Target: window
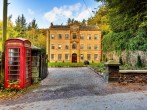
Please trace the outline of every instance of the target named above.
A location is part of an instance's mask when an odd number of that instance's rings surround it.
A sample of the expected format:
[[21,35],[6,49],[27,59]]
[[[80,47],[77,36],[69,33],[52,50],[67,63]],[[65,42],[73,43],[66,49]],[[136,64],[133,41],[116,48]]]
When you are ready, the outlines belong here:
[[74,43],[72,46],[72,49],[76,49],[77,47],[76,43],[75,45]]
[[84,54],[81,54],[80,57],[81,60],[84,60]]
[[94,50],[97,50],[98,49],[98,45],[94,45]]
[[90,40],[91,40],[91,36],[92,35],[88,34],[87,39]]
[[87,45],[87,49],[90,50],[91,49],[91,45]]
[[91,60],[91,54],[87,54],[87,60]]
[[62,47],[60,43],[58,46],[58,49],[62,49],[60,48]]
[[80,49],[84,49],[84,45],[82,43],[80,46]]
[[61,60],[62,58],[62,54],[58,54],[58,60]]
[[54,54],[51,54],[51,60],[54,60]]
[[65,60],[69,60],[69,54],[65,54]]
[[69,46],[67,45],[65,45],[65,49],[69,49]]
[[65,39],[69,39],[69,34],[65,34]]
[[98,35],[96,33],[94,36],[94,40],[98,40]]
[[94,60],[98,60],[98,54],[94,54]]
[[77,39],[77,35],[75,34],[73,34],[73,39]]
[[82,33],[80,36],[81,41],[82,40],[84,39],[84,35]]
[[51,44],[51,49],[55,49],[55,48],[54,44]]
[[51,34],[51,39],[55,39],[55,38],[54,34]]
[[58,39],[62,39],[62,35],[60,34],[58,34]]

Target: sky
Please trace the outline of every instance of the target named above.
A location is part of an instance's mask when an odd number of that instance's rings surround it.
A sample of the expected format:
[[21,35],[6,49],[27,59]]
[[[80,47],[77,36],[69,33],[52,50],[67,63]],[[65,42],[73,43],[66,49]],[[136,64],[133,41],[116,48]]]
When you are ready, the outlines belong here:
[[[32,21],[35,18],[39,28],[47,28],[49,27],[51,22],[56,25],[61,25],[61,24],[65,25],[67,21],[68,18],[74,18],[75,20],[82,21],[83,19],[87,19],[92,16],[94,16],[94,13],[91,11],[96,11],[96,9],[102,4],[100,3],[99,3],[94,0],[8,0],[8,3],[10,3],[8,6],[8,16],[11,15],[12,15],[12,21],[15,25],[15,21],[18,16],[23,14],[25,16],[27,23]],[[0,20],[2,20],[3,10],[3,0],[0,0]]]

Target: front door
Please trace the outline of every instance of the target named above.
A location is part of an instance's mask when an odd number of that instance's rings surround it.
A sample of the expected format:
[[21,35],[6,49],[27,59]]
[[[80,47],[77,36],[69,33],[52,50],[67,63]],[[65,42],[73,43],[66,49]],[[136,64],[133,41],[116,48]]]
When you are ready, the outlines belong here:
[[77,55],[78,54],[74,53],[72,55],[72,62],[75,63],[77,62]]

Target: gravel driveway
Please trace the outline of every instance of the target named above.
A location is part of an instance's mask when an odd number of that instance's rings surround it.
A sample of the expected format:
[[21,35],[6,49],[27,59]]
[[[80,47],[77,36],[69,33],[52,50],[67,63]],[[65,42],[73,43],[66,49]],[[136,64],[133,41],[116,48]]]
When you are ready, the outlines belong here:
[[48,77],[41,82],[41,86],[15,100],[0,102],[0,110],[147,110],[147,91],[134,92],[124,93],[120,93],[119,89],[109,87],[107,83],[103,80],[103,78],[88,68],[86,67],[81,67],[79,68],[49,68],[49,73]]

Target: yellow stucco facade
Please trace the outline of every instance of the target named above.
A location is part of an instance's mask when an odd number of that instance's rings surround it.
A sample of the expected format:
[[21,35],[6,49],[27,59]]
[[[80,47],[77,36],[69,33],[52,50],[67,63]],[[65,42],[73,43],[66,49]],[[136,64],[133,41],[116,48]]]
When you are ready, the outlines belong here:
[[83,62],[86,60],[90,61],[88,62],[92,62],[96,63],[100,62],[101,56],[101,32],[97,26],[81,26],[78,24],[73,24],[69,25],[54,25],[50,26],[48,33],[47,40],[47,46],[46,51],[48,55],[48,58],[49,62]]

